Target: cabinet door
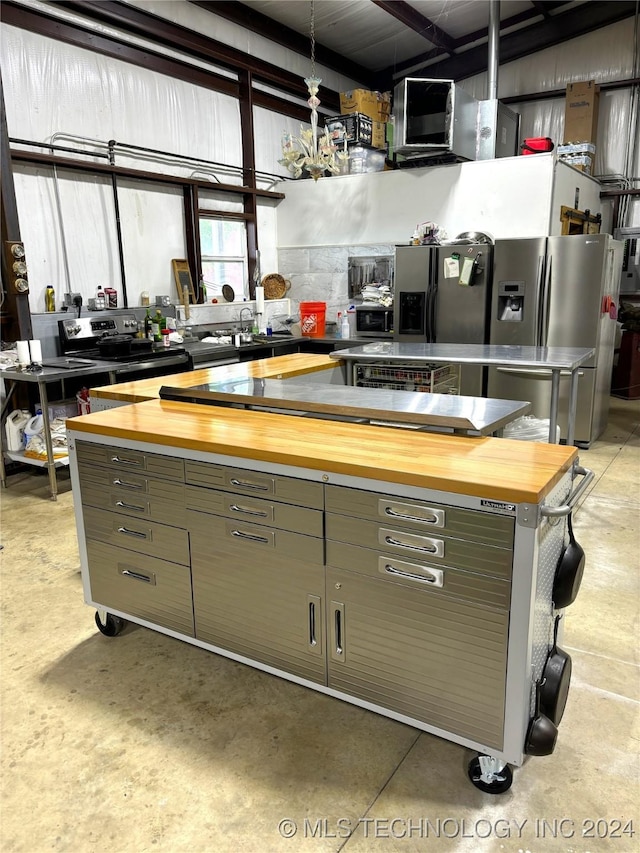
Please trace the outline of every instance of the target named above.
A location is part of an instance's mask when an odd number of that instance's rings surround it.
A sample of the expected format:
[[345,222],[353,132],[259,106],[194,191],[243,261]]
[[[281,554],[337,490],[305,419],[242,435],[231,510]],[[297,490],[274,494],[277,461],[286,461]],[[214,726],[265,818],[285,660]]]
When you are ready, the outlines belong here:
[[404,583],[373,579],[353,572],[327,567],[328,671],[328,686],[482,744],[500,749],[503,743],[508,612],[433,595],[428,587],[416,577]]
[[326,683],[323,598],[324,594],[324,571],[322,563],[322,540],[256,525],[238,524],[225,519],[189,511],[194,609],[197,638],[312,681]]

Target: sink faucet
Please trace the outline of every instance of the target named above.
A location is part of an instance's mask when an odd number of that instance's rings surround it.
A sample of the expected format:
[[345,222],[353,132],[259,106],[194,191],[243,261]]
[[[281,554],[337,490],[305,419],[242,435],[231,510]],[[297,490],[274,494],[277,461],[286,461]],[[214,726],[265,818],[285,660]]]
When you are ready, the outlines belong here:
[[243,319],[243,315],[245,311],[249,311],[249,330],[253,324],[253,311],[250,307],[246,306],[240,310],[239,316],[241,327],[244,321]]

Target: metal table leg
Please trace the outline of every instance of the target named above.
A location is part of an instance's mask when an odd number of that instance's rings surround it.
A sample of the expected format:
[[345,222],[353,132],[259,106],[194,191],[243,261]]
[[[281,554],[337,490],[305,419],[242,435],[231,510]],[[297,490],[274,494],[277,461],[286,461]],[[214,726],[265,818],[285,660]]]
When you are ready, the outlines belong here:
[[[11,381],[11,385],[3,403],[0,416],[0,425],[3,421],[10,402],[16,389],[17,385],[15,382]],[[4,461],[4,450],[2,444],[2,437],[0,437],[0,481],[3,488],[7,488],[6,479],[6,469]]]
[[47,466],[52,500],[57,500],[57,482],[54,456],[51,435],[49,417],[48,400],[46,388],[46,382],[38,380],[38,384],[40,402],[42,410],[44,437],[47,455]]
[[558,418],[560,381],[560,369],[552,369],[552,379],[551,396],[550,415],[549,438],[549,443],[557,443],[556,427]]
[[570,389],[570,395],[568,415],[567,437],[566,442],[567,446],[574,446],[575,427],[577,404],[579,371],[577,368],[571,372]]

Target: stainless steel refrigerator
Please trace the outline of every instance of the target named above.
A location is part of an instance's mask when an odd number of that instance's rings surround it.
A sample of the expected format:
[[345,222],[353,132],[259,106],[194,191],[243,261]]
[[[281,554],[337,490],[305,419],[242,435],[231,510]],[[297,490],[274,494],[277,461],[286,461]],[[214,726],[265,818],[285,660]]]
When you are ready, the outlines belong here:
[[[595,348],[595,354],[579,371],[575,442],[588,447],[607,426],[616,323],[614,310],[617,305],[623,244],[606,234],[495,241],[494,268],[491,306],[490,343],[498,345],[581,347]],[[503,399],[526,400],[533,404],[533,414],[541,418],[548,417],[551,388],[551,371],[502,368],[489,368],[487,395]],[[566,438],[569,395],[569,373],[561,378],[559,417],[562,438]]]
[[[490,287],[493,245],[481,243],[440,246],[397,246],[395,260],[394,308],[394,341],[409,342],[483,344],[489,342]],[[481,366],[462,365],[460,394],[472,396],[484,396],[486,369]]]

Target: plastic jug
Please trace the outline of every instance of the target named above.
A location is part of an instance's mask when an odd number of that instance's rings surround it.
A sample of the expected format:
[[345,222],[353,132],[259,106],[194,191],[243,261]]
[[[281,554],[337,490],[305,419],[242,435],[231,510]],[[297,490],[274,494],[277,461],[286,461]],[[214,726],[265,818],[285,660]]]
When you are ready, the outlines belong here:
[[24,444],[27,445],[30,437],[36,434],[43,434],[44,430],[44,424],[41,410],[37,409],[35,415],[28,420],[24,427]]
[[14,410],[7,418],[5,424],[5,429],[7,448],[8,452],[17,452],[24,448],[24,428],[31,418],[29,410]]

